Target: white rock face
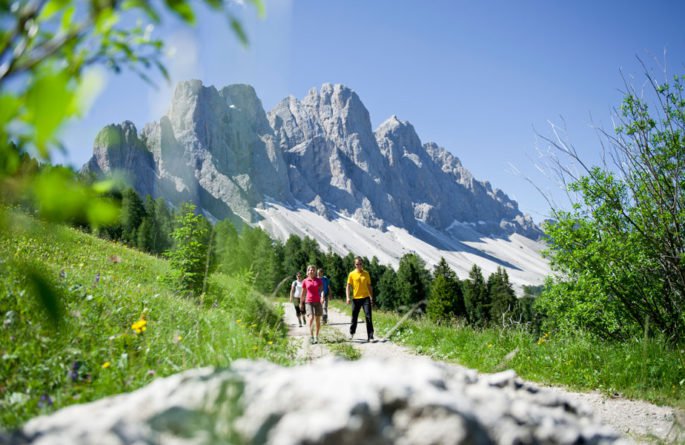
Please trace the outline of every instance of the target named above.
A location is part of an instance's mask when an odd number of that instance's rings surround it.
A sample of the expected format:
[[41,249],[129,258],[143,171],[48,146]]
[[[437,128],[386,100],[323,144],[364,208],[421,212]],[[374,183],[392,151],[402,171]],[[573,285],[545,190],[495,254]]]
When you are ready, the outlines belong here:
[[493,190],[489,183],[475,180],[454,155],[434,144],[422,144],[412,125],[393,116],[372,132],[368,112],[354,92],[344,86],[324,84],[319,92],[313,88],[301,102],[291,97],[278,104],[267,116],[289,165],[291,189],[301,202],[308,202],[317,194],[326,202],[334,203],[338,211],[368,226],[383,228],[389,225],[405,228],[411,232],[418,230],[417,219],[443,231],[455,220],[466,222],[487,221],[478,228],[486,234],[508,234],[516,232],[535,238],[541,233],[532,220],[521,214],[516,203],[499,190]]
[[197,369],[156,381],[137,391],[88,404],[68,407],[49,416],[32,419],[11,439],[18,444],[130,444],[151,443],[174,444],[248,443],[285,444],[513,444],[595,444],[624,443],[610,428],[598,424],[586,409],[558,396],[521,381],[512,371],[484,377],[472,372],[426,361],[385,361],[364,359],[356,362],[323,361],[301,367],[285,368],[265,362],[238,361],[229,370]]
[[[235,223],[262,224],[260,210],[275,202],[287,208],[303,208],[332,220],[352,219],[364,226],[387,232],[395,228],[403,229],[416,238],[449,252],[461,252],[462,230],[454,230],[455,223],[468,228],[469,236],[504,238],[516,233],[537,240],[541,233],[530,217],[520,213],[517,203],[485,181],[477,181],[453,154],[433,143],[422,143],[412,124],[393,116],[373,131],[368,112],[355,92],[342,85],[325,84],[319,89],[313,89],[301,100],[288,96],[266,115],[253,88],[247,85],[230,85],[219,90],[195,80],[178,83],[168,114],[156,122],[146,125],[139,135],[131,122],[105,127],[97,137],[93,157],[83,169],[99,175],[119,170],[125,172],[138,192],[164,198],[173,204],[191,201],[213,219],[231,218]],[[304,232],[317,230],[304,221]],[[331,247],[318,238],[324,251]],[[351,242],[343,256],[356,247]],[[444,235],[450,238],[447,242],[439,241]],[[457,242],[456,250],[446,247]],[[505,268],[513,262],[500,262]],[[541,284],[537,279],[527,284]],[[451,261],[452,267],[462,267]],[[510,277],[515,268],[509,267]]]
[[[140,193],[164,197],[174,204],[190,200],[216,218],[236,217],[251,223],[256,216],[253,209],[262,201],[265,195],[284,201],[293,200],[289,186],[287,169],[282,152],[275,144],[274,136],[261,103],[252,87],[245,85],[231,85],[219,91],[213,87],[206,87],[198,80],[178,83],[168,115],[145,127],[139,139],[133,126],[132,142],[117,145],[119,151],[124,153],[143,150],[152,162],[153,170],[142,168],[145,164],[125,162],[113,155],[110,133],[115,126],[106,127],[97,138],[93,158],[84,169],[98,173],[107,173],[121,169],[135,179],[134,186]],[[142,177],[147,178],[143,188],[137,185]]]
[[[253,209],[267,198],[288,204],[317,202],[316,213],[349,216],[365,225],[382,229],[390,225],[420,232],[417,220],[443,231],[454,221],[471,222],[486,221],[477,228],[484,234],[508,234],[516,232],[534,238],[541,234],[531,219],[521,214],[516,203],[499,190],[493,190],[489,183],[475,180],[455,156],[433,143],[423,145],[412,125],[393,116],[373,131],[368,112],[355,92],[342,85],[324,84],[320,90],[313,89],[301,100],[288,96],[266,115],[253,88],[246,85],[230,85],[220,90],[204,86],[197,80],[178,83],[168,114],[144,128],[140,136],[131,122],[105,127],[97,138],[93,157],[83,169],[98,174],[121,170],[128,174],[138,192],[164,197],[174,203],[190,200],[217,218],[236,216],[251,224],[258,219]],[[336,207],[333,213],[326,202]]]

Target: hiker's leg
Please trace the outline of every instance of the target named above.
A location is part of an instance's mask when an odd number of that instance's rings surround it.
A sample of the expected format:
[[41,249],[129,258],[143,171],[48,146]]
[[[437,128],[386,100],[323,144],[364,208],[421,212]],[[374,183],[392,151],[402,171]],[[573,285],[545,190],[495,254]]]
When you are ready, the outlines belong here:
[[328,298],[326,295],[323,299],[322,303],[323,307],[322,306],[323,312],[323,320],[324,324],[326,324],[328,320]]
[[350,334],[353,335],[356,333],[357,323],[359,312],[361,308],[360,300],[358,299],[352,299],[352,316],[350,328]]
[[363,306],[365,314],[365,319],[368,338],[371,339],[374,337],[374,332],[372,320],[372,314],[371,301],[369,297],[363,298]]
[[294,298],[293,301],[294,306],[297,320],[300,325],[302,324],[301,318],[300,299],[298,298]]
[[307,322],[310,332],[310,336],[313,337],[314,335],[314,309],[313,304],[307,302],[306,306],[306,310]]

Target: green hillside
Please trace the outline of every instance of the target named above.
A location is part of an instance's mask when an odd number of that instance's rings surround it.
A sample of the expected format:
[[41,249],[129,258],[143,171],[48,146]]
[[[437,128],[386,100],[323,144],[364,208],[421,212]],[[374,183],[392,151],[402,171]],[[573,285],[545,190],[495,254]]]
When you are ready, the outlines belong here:
[[[194,367],[227,365],[237,358],[266,358],[279,364],[290,361],[279,309],[251,291],[250,276],[228,276],[216,274],[211,277],[207,294],[201,301],[181,296],[165,277],[170,270],[167,261],[91,236],[70,228],[39,223],[28,217],[17,217],[14,221],[24,228],[0,234],[0,312],[3,324],[0,333],[0,428],[14,428],[35,415],[51,412],[62,407],[136,389],[156,378]],[[57,323],[52,321],[32,286],[37,280],[26,280],[27,273],[41,276],[55,288],[59,302]]]

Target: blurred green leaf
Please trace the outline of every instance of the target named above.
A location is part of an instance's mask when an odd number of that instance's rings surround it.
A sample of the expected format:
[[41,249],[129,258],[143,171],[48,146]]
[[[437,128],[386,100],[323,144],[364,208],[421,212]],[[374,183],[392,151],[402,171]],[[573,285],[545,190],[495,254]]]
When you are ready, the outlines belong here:
[[205,0],[205,4],[206,3],[212,8],[218,10],[222,7],[223,3],[223,1],[221,0]]
[[183,0],[165,0],[165,2],[168,7],[185,21],[193,26],[195,23],[195,17],[193,9],[187,1]]
[[49,0],[45,5],[38,16],[38,20],[42,22],[49,20],[57,13],[70,3],[72,3],[68,0]]
[[76,94],[74,103],[76,115],[82,115],[88,111],[103,88],[105,83],[105,74],[100,70],[94,69],[86,72],[78,83],[76,90]]
[[76,9],[75,5],[69,5],[64,11],[60,24],[60,29],[59,31],[66,34],[73,27],[75,23],[74,21],[74,17]]
[[44,309],[45,315],[54,327],[59,327],[63,314],[63,305],[58,293],[50,281],[43,272],[31,264],[24,263],[21,268],[25,272],[29,292],[37,301],[40,307]]
[[17,117],[21,103],[20,99],[14,95],[8,94],[0,95],[0,132],[6,131],[7,125],[13,120]]
[[[0,143],[0,178],[6,175],[13,175],[19,166],[20,162],[19,154],[15,148],[10,144]],[[6,190],[3,190],[0,194],[0,202],[4,197]],[[2,189],[8,188],[6,184],[2,184]]]
[[55,72],[49,68],[36,75],[26,94],[26,122],[33,126],[35,133],[35,144],[43,158],[48,158],[48,145],[54,137],[56,131],[65,120],[71,110],[71,106],[74,96],[73,92],[69,86],[70,77],[63,71]]
[[149,2],[144,0],[127,0],[122,3],[122,10],[140,9],[144,11],[144,12],[151,21],[155,23],[160,23],[160,18],[155,9],[151,6]]
[[231,28],[234,32],[240,41],[244,46],[247,46],[249,42],[246,34],[241,24],[236,18],[232,17],[230,19],[230,24]]
[[105,226],[114,223],[119,219],[120,209],[113,201],[102,198],[98,199],[94,199],[89,202],[87,210],[87,216],[89,224],[94,228]]
[[264,18],[266,15],[266,10],[264,2],[261,0],[251,0],[257,10],[258,16],[260,18]]
[[93,184],[92,187],[95,192],[101,194],[106,193],[112,190],[118,183],[118,181],[114,179],[107,179],[105,180],[99,181]]
[[103,9],[97,17],[95,24],[96,31],[101,34],[106,34],[110,32],[119,21],[119,16],[114,10],[110,9]]
[[160,62],[158,60],[154,60],[153,62],[168,83],[171,79],[168,71],[164,65]]
[[41,172],[35,179],[33,185],[33,195],[38,207],[41,216],[53,221],[68,221],[82,214],[82,209],[86,208],[88,197],[85,187],[81,186],[74,181],[69,171],[62,168],[55,168]]

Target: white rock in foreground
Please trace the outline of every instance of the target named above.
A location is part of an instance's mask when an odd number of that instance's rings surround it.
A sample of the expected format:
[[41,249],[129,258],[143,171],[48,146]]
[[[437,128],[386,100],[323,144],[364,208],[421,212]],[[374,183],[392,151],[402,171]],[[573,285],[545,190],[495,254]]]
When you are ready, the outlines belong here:
[[238,361],[229,369],[201,368],[158,380],[140,390],[87,404],[68,407],[51,415],[33,419],[11,437],[0,438],[0,443],[62,444],[137,444],[148,443],[173,444],[240,443],[299,444],[513,444],[590,444],[625,443],[610,427],[599,425],[590,412],[551,392],[547,392],[518,379],[513,371],[487,376],[423,360],[412,362],[365,359],[355,362],[326,360],[299,367],[286,368],[265,362]]

